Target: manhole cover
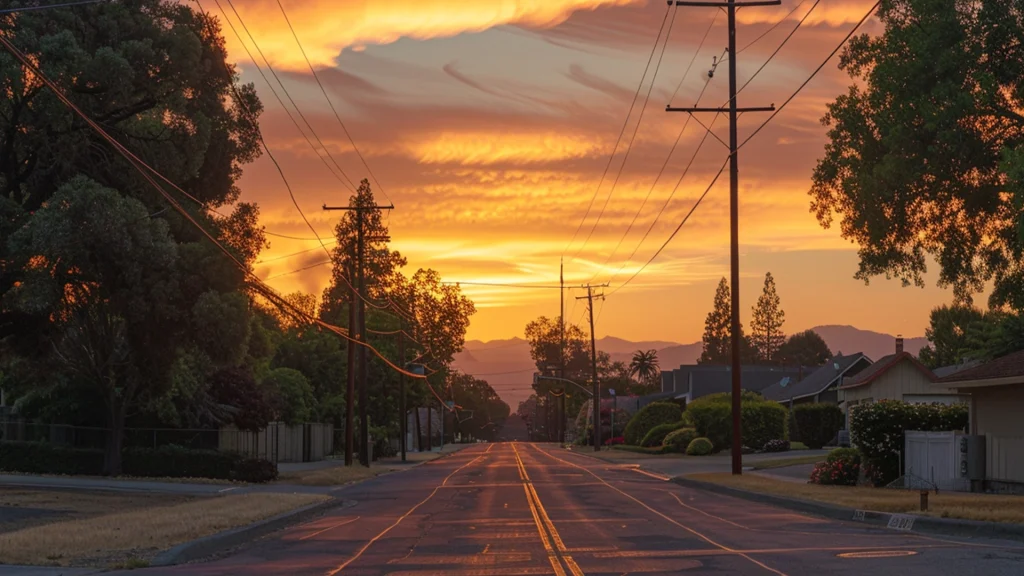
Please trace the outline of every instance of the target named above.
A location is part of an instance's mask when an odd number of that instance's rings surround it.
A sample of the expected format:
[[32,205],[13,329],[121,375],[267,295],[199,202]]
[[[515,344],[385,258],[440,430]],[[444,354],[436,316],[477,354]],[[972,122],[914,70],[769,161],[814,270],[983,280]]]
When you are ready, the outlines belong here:
[[891,558],[894,557],[903,557],[917,555],[917,551],[907,550],[881,550],[877,551],[867,551],[840,553],[837,556],[841,558],[864,559]]

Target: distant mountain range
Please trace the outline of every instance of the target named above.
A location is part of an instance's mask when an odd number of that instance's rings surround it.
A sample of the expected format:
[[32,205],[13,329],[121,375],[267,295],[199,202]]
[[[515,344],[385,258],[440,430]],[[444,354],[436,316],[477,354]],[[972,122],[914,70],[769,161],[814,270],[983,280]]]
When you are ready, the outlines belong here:
[[[463,351],[455,356],[454,368],[488,381],[515,412],[519,402],[531,394],[532,375],[536,368],[530,354],[529,343],[521,337],[503,340],[482,341],[476,340],[467,341]],[[636,342],[609,336],[597,340],[597,350],[608,352],[613,360],[629,362],[634,351],[656,349],[661,369],[670,369],[685,364],[695,363],[702,350],[701,342],[682,344],[665,341],[646,341]],[[824,339],[833,353],[851,354],[857,352],[863,352],[874,361],[895,351],[895,336],[856,328],[852,326],[825,325],[811,328]],[[929,342],[923,337],[905,338],[903,349],[915,355]]]

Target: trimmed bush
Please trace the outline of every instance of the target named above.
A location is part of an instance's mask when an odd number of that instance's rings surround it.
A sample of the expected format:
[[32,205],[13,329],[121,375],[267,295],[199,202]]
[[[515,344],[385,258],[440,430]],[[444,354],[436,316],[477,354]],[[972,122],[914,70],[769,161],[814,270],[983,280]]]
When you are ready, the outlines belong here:
[[[741,414],[744,444],[752,448],[759,449],[770,440],[788,438],[787,422],[788,410],[778,403],[764,400],[760,395],[744,391],[741,397],[742,407]],[[732,424],[731,419],[731,394],[723,393],[699,398],[688,405],[687,410],[699,435],[710,439],[717,451],[727,448],[731,445]]]
[[855,448],[837,448],[828,454],[825,461],[815,465],[810,477],[810,481],[815,484],[853,486],[857,485],[861,464],[861,453]]
[[901,456],[904,446],[904,434],[906,430],[925,431],[949,431],[964,430],[968,424],[968,408],[966,404],[943,405],[939,404],[910,404],[900,401],[882,400],[876,403],[852,407],[850,415],[851,442],[859,449],[863,456],[865,468],[870,470],[869,476],[876,485],[888,484],[904,473],[900,468]]
[[0,441],[0,471],[46,474],[89,475],[101,475],[103,471],[104,455],[103,450],[73,448],[41,442]]
[[[248,459],[237,453],[208,450],[194,450],[169,445],[157,449],[129,448],[122,451],[122,471],[125,476],[148,477],[186,477],[236,480],[250,482],[265,482],[277,478],[277,465],[263,459]],[[103,475],[104,454],[102,450],[66,447],[42,442],[0,442],[0,471],[51,474],[84,475]]]
[[788,440],[776,439],[765,443],[762,448],[762,452],[768,452],[770,453],[790,451],[790,443]]
[[674,431],[668,434],[664,439],[662,445],[669,451],[673,452],[684,453],[691,442],[699,436],[693,427],[686,427]]
[[638,446],[650,430],[659,425],[681,421],[682,412],[678,405],[670,402],[656,402],[646,406],[638,411],[630,420],[626,427],[623,435],[627,444]]
[[836,437],[844,422],[844,416],[842,411],[836,404],[821,403],[800,404],[793,408],[793,417],[798,438],[810,449],[819,449],[826,445]]
[[687,455],[696,456],[702,456],[711,454],[714,448],[711,441],[707,438],[700,437],[695,439],[687,446],[686,453]]
[[682,420],[675,422],[658,425],[651,429],[644,437],[640,445],[643,447],[648,447],[661,446],[666,436],[670,433],[685,426]]

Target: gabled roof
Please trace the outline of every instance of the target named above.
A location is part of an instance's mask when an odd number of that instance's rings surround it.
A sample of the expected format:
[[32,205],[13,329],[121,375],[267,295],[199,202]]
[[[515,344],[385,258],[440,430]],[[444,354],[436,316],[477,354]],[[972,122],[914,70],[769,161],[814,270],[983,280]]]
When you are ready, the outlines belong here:
[[[795,379],[799,374],[801,369],[796,367],[758,366],[743,366],[741,372],[741,383],[742,389],[760,393],[785,377]],[[691,372],[692,381],[692,400],[715,393],[727,392],[731,390],[732,374],[731,368],[723,366],[716,370],[704,370]],[[812,369],[806,367],[801,370],[808,374]]]
[[940,379],[941,383],[952,383],[970,381],[1002,379],[1016,377],[1024,377],[1024,351],[1019,351],[1001,357],[977,366],[960,371]]
[[937,380],[935,374],[921,363],[911,354],[907,352],[900,352],[900,353],[889,355],[882,358],[850,379],[844,382],[840,389],[849,389],[868,385],[894,367],[905,361],[909,361],[915,368],[927,377],[933,382]]
[[944,378],[979,365],[980,361],[969,361],[958,364],[940,367],[932,369],[933,372],[940,381]]
[[816,395],[826,390],[860,361],[865,361],[870,365],[871,361],[862,352],[849,355],[837,355],[799,382],[783,379],[765,389],[762,393],[766,399],[781,402]]

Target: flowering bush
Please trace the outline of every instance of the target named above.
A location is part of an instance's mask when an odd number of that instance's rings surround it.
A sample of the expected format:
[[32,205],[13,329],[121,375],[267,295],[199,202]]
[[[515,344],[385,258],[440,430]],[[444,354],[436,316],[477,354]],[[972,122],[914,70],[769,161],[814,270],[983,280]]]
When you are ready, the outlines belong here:
[[763,445],[762,452],[782,452],[790,450],[790,441],[779,439],[775,439],[769,441]]
[[824,462],[816,464],[810,476],[810,482],[815,484],[853,486],[857,484],[861,468],[861,455],[856,449],[848,448],[839,448],[829,453]]
[[609,446],[615,445],[624,444],[624,438],[621,436],[618,436],[609,438],[604,441],[604,445]]

